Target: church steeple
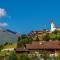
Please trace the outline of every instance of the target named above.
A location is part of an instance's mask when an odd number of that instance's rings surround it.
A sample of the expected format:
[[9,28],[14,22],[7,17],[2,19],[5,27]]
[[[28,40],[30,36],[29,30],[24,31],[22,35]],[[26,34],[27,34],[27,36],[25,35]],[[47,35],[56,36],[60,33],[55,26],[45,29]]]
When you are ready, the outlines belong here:
[[50,31],[52,32],[56,30],[56,27],[52,19],[51,24],[51,30]]

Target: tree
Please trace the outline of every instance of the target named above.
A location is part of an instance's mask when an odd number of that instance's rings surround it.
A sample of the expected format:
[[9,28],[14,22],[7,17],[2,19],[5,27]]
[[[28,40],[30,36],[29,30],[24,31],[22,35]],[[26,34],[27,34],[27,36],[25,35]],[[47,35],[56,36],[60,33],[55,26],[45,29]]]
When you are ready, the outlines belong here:
[[33,42],[32,41],[32,39],[27,37],[27,38],[22,39],[21,38],[20,43],[25,44]]
[[4,45],[5,46],[9,44],[7,41]]
[[37,34],[36,41],[39,41],[39,38]]
[[60,35],[58,38],[59,42],[60,40]]
[[48,41],[50,38],[49,34],[47,32],[43,37],[44,42],[45,41]]
[[0,51],[5,47],[2,45],[0,45]]
[[22,34],[21,37],[22,39],[27,38],[27,35],[26,34]]
[[18,59],[15,53],[13,51],[10,55],[5,58],[5,60],[18,60]]
[[21,54],[18,59],[21,60],[30,60],[28,56],[29,55],[23,54]]
[[56,30],[53,32],[51,33],[58,34],[59,32],[60,31]]
[[17,46],[17,48],[19,48],[21,44],[20,43],[21,37],[18,37]]
[[24,45],[25,44],[31,43],[32,42],[32,38],[27,37],[27,36],[24,35],[18,38],[17,46],[18,48]]
[[20,41],[21,37],[18,37],[18,43]]

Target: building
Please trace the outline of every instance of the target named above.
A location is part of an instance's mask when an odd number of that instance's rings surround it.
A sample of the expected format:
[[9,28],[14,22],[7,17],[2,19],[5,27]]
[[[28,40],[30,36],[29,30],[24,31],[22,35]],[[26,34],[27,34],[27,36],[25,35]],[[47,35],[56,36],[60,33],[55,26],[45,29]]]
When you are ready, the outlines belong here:
[[52,32],[56,30],[56,27],[53,21],[51,23],[51,30],[50,31]]
[[56,30],[60,32],[60,28],[56,27],[56,26],[52,20],[51,25],[51,27],[50,32],[54,32]]
[[47,41],[42,41],[38,42],[34,41],[30,44],[26,44],[25,43],[24,48],[17,48],[15,49],[16,53],[25,53],[25,52],[29,54],[33,54],[37,52],[38,54],[42,54],[40,52],[41,50],[43,54],[44,51],[50,54],[51,55],[52,54],[56,56],[57,56],[59,51],[60,51],[60,42],[58,41],[51,41],[45,42]]

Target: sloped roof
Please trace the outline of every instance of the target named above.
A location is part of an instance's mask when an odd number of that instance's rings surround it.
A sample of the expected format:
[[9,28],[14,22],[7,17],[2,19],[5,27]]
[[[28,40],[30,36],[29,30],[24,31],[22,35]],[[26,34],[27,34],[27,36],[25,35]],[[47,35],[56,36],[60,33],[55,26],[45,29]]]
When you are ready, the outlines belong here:
[[29,51],[27,49],[21,48],[15,48],[16,51]]
[[60,49],[60,41],[51,41],[47,42],[32,42],[32,44],[26,44],[26,48],[29,49]]

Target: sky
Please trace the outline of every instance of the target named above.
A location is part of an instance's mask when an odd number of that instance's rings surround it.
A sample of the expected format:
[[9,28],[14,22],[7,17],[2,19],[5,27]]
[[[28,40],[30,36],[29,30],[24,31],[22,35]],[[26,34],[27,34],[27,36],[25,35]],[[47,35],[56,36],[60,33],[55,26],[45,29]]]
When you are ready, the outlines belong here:
[[28,33],[32,31],[33,30],[37,30],[48,29],[49,31],[50,27],[50,22],[52,19],[55,23],[57,27],[58,26],[59,28],[60,24],[60,0],[0,0],[0,27],[5,27],[3,28],[9,29],[13,31],[15,31],[21,34]]

